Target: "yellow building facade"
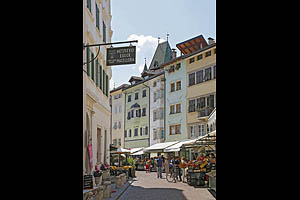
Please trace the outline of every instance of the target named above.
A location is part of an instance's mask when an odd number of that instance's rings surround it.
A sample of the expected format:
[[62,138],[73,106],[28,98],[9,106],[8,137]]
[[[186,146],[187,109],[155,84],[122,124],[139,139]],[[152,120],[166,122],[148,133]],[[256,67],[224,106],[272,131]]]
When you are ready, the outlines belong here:
[[216,106],[216,43],[211,39],[209,45],[189,55],[185,59],[186,64],[187,98],[186,118],[187,124],[187,133],[189,138],[193,139],[206,134],[208,129],[207,121],[209,116]]

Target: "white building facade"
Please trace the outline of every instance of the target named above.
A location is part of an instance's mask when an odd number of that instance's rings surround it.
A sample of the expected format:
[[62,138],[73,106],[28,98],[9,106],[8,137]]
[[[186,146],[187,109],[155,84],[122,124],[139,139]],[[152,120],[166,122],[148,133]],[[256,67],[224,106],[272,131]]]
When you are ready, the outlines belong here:
[[[111,142],[111,133],[110,129],[111,125],[111,110],[109,100],[109,81],[112,75],[111,68],[106,65],[106,46],[101,46],[100,51],[98,47],[89,47],[83,48],[83,131],[83,174],[91,174],[96,164],[109,163],[109,149]],[[110,0],[83,0],[83,44],[87,45],[111,42],[112,33],[111,26],[111,15]],[[93,59],[98,55],[97,58]]]
[[149,80],[150,90],[150,113],[151,111],[150,120],[150,146],[154,144],[164,142],[165,133],[164,132],[164,90],[165,84],[164,77],[164,73],[162,73],[162,74],[156,77]]

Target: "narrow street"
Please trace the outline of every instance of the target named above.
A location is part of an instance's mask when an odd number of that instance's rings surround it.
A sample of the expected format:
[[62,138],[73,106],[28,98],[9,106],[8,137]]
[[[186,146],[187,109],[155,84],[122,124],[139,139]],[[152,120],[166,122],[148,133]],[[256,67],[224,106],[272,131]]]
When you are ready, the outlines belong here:
[[136,171],[137,180],[133,182],[131,186],[122,194],[119,200],[168,200],[198,200],[215,200],[215,199],[206,188],[195,188],[190,186],[186,183],[179,182],[175,183],[169,183],[165,178],[165,173],[163,173],[163,179],[158,179],[156,172],[147,173],[144,171]]

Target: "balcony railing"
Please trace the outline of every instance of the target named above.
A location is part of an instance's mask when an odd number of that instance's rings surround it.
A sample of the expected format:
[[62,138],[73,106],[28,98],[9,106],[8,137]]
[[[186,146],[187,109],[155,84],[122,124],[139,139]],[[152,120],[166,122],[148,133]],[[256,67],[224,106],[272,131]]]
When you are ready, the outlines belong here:
[[204,107],[206,108],[198,109],[197,108],[198,114],[198,118],[205,117],[209,116],[212,112],[214,109],[214,107]]

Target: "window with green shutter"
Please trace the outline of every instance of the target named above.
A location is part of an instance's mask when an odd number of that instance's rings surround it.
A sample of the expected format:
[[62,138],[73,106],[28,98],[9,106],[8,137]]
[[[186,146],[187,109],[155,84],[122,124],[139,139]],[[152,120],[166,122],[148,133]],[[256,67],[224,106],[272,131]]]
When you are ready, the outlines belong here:
[[96,7],[95,5],[96,9],[96,26],[100,32],[100,28],[99,19],[100,19],[99,16],[99,9],[97,5],[97,3],[95,3]]
[[103,86],[102,79],[102,66],[100,64],[100,75],[99,73],[100,81],[100,88],[102,91],[102,84]]
[[105,95],[106,88],[105,87],[105,72],[103,68],[103,75],[102,73],[103,77],[103,90],[102,90]]
[[92,14],[91,9],[91,0],[87,0],[87,7]]
[[99,72],[99,64],[97,59],[96,62],[96,75],[95,73],[96,81],[96,86],[99,87],[99,74],[98,76]]
[[86,58],[87,62],[87,75],[90,76],[90,62],[89,64],[90,59],[88,58],[90,58],[89,53],[90,55],[90,51],[88,47],[86,53],[87,51],[87,60]]
[[106,42],[106,26],[103,20],[103,42]]
[[[94,63],[94,59],[91,63],[91,77],[94,82],[94,67],[95,69]],[[91,54],[91,59],[95,58],[94,57],[94,55],[92,52]]]
[[108,96],[109,84],[108,75],[106,75],[106,96]]

